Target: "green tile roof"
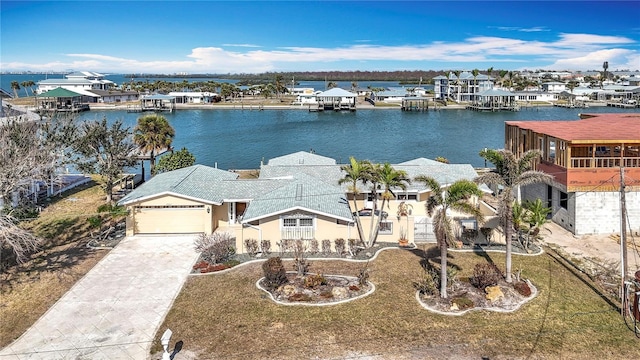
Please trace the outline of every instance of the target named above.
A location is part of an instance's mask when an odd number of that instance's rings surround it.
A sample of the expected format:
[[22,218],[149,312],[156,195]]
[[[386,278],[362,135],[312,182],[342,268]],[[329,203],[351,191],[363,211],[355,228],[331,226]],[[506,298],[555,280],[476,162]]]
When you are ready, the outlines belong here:
[[82,95],[80,94],[67,89],[61,88],[63,87],[58,87],[58,88],[51,90],[48,91],[44,93],[37,95],[37,97],[44,98],[62,98],[77,97],[81,97]]

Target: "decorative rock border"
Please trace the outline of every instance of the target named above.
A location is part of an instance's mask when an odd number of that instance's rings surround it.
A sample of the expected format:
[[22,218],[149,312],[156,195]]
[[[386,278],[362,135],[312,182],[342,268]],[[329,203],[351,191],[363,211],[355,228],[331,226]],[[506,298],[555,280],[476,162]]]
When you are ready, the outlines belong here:
[[[275,299],[272,293],[260,285],[260,282],[265,278],[263,277],[256,281],[256,287],[261,290],[268,294],[272,301],[280,305],[291,306],[328,306],[337,305],[349,302],[360,299],[366,297],[375,292],[376,288],[372,282],[366,281],[370,288],[366,293],[357,296],[352,298],[330,302],[319,303],[307,302],[286,302],[280,301]],[[346,279],[357,280],[357,277],[342,275],[338,275],[328,274],[323,276],[332,277],[341,277]]]
[[[480,253],[484,252],[489,253],[489,252],[500,253],[505,253],[506,251],[507,250],[497,249],[462,249],[455,249],[451,248],[447,250],[453,252],[467,252]],[[539,246],[539,251],[534,253],[528,253],[514,252],[512,251],[511,255],[526,256],[538,256],[544,254],[544,250],[543,247]]]
[[526,281],[532,291],[532,294],[517,304],[517,306],[512,309],[506,310],[501,308],[493,307],[476,307],[464,310],[457,312],[446,312],[434,309],[430,307],[421,300],[419,291],[416,291],[416,299],[421,306],[427,310],[441,315],[456,316],[460,316],[472,311],[480,311],[484,310],[489,311],[503,313],[509,313],[517,311],[523,305],[532,300],[537,296],[538,292],[537,288],[528,280]]

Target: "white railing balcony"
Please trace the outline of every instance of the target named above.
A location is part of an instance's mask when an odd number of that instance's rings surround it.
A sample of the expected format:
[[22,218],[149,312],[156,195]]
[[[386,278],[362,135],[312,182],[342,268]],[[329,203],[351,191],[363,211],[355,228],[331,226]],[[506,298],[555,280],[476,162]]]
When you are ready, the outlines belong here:
[[575,157],[571,159],[571,164],[572,168],[612,168],[619,167],[640,168],[640,157]]

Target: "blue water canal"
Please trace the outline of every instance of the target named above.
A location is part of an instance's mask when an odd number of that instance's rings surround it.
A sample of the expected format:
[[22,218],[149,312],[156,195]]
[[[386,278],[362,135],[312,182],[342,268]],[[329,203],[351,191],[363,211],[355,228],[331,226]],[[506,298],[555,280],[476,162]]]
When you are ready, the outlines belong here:
[[[539,107],[513,112],[480,113],[467,110],[447,110],[420,112],[403,112],[398,109],[372,110],[359,110],[355,112],[329,112],[317,113],[304,110],[180,110],[164,114],[176,130],[174,145],[176,149],[186,147],[195,155],[197,163],[227,169],[246,169],[259,168],[261,159],[265,160],[293,152],[314,150],[318,154],[334,158],[342,163],[347,163],[349,156],[379,162],[397,163],[420,157],[432,159],[442,155],[454,163],[469,163],[475,167],[484,166],[484,160],[477,155],[484,148],[504,148],[504,122],[511,120],[577,120],[580,113],[619,112],[634,112],[638,111],[603,107],[594,107],[586,109],[571,109],[548,107]],[[134,127],[140,113],[113,111],[92,111],[80,114],[79,119],[99,119],[105,116],[110,120],[122,119],[127,126]]]

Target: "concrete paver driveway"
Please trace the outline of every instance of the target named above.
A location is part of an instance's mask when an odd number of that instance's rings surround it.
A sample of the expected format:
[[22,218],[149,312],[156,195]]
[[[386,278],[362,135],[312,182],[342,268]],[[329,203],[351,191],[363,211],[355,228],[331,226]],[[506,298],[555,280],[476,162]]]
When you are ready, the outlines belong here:
[[154,335],[180,290],[198,256],[193,247],[194,236],[127,237],[80,280],[29,329],[16,341],[0,351],[0,360],[15,359],[147,359]]

